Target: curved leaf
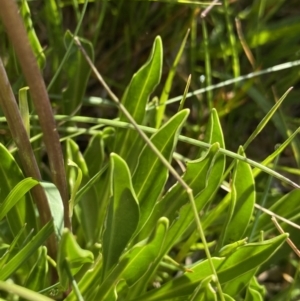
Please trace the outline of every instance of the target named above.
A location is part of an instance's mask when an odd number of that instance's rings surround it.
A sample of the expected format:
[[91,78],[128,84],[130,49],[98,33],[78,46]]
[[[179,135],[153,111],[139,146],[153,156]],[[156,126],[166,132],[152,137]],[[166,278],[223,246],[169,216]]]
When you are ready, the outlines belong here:
[[[217,271],[219,280],[223,284],[236,278],[248,271],[257,267],[269,258],[284,242],[288,235],[286,234],[281,234],[281,235],[266,241],[258,243],[252,243],[242,247],[228,257],[226,258],[212,258],[213,263]],[[175,279],[168,282],[158,289],[155,289],[150,291],[136,299],[130,299],[130,301],[149,301],[172,300],[181,296],[186,296],[186,299],[193,292],[199,283],[201,281],[212,274],[208,260],[203,260],[189,268],[193,269],[193,273],[187,273]]]
[[[83,232],[86,243],[91,245],[96,242],[99,237],[99,231],[102,230],[98,227],[99,201],[94,184],[92,187],[85,192],[80,198],[81,199],[76,199],[77,206],[75,206],[74,210],[77,216],[82,227]],[[81,185],[84,186],[90,180],[89,173],[86,163],[83,156],[80,151],[78,146],[74,140],[68,139],[66,143],[66,159],[73,161],[78,167],[82,173],[82,178]],[[74,189],[77,177],[77,173],[75,169],[71,167],[68,167],[67,172],[70,188],[71,192]],[[96,160],[99,158],[95,157],[94,159]]]
[[[165,246],[166,250],[164,251],[166,252],[171,249],[171,248],[194,220],[194,214],[193,216],[191,205],[188,203],[181,208],[179,212],[178,217],[174,222],[170,228],[167,235]],[[207,172],[204,176],[206,180],[206,187],[201,191],[199,196],[201,196],[203,192],[207,189],[212,190],[210,189],[215,189],[214,185],[210,185],[209,181],[210,181],[211,177],[210,172],[214,165],[214,161],[218,155],[219,145],[218,143],[214,143],[211,147],[203,160],[206,163],[205,161],[211,165],[206,167]],[[197,210],[199,211],[201,210],[198,206],[197,199],[196,197],[196,202]],[[219,179],[217,179],[218,185],[219,183]]]
[[66,264],[69,263],[72,275],[75,275],[85,263],[92,263],[94,259],[93,253],[87,250],[82,249],[78,244],[75,239],[73,235],[69,230],[65,228],[63,232],[61,240],[59,244],[57,260],[57,269],[59,277],[60,284],[67,290],[69,281],[69,276],[66,269],[67,269]]
[[27,0],[23,0],[21,1],[21,5],[20,14],[21,14],[24,21],[29,41],[32,49],[35,55],[40,69],[44,68],[46,62],[46,58],[42,47],[36,34],[35,29],[34,29],[29,6],[27,2]]
[[[62,101],[64,114],[68,115],[73,114],[80,109],[82,103],[82,99],[85,94],[88,81],[91,71],[90,67],[83,55],[77,46],[74,43],[72,46],[71,52],[64,66],[66,70],[68,86],[63,92],[63,97]],[[92,43],[84,39],[80,38],[80,41],[88,54],[92,61],[94,57],[94,51]],[[67,49],[73,39],[73,35],[67,29],[64,38]]]
[[42,245],[53,232],[53,224],[51,220],[50,222],[45,225],[16,255],[12,258],[11,258],[9,262],[4,265],[0,272],[0,280],[5,280],[13,273],[23,264],[26,262],[31,255],[35,253],[38,248]]
[[217,301],[217,295],[215,290],[212,286],[211,283],[213,280],[213,276],[209,276],[202,280],[193,293],[187,301]]
[[[169,174],[168,170],[154,152],[146,145],[145,145],[138,159],[138,165],[133,176],[133,184],[140,207],[140,220],[139,229],[141,229],[149,217],[153,210],[154,206],[162,192]],[[160,129],[151,137],[151,141],[168,161],[171,159],[177,140],[180,131],[189,113],[189,110],[184,110],[179,112],[174,116]]]
[[135,231],[139,220],[139,207],[132,185],[130,172],[124,160],[114,153],[110,155],[111,173],[110,184],[112,196],[108,210],[105,229],[103,235],[103,275],[106,275],[113,266],[118,262],[119,258]]
[[21,181],[11,190],[9,194],[5,199],[0,205],[0,220],[18,203],[20,199],[22,199],[27,192],[32,188],[39,183],[38,181],[31,178],[26,178]]
[[64,226],[64,209],[63,204],[60,193],[56,186],[52,183],[46,182],[40,182],[41,186],[44,188],[47,198],[49,204],[50,210],[53,220],[54,229],[57,239],[60,240]]
[[153,237],[151,237],[145,242],[140,243],[130,249],[128,253],[124,254],[124,259],[129,261],[127,266],[122,275],[122,278],[124,278],[128,285],[131,286],[137,282],[146,272],[151,266],[155,260],[159,255],[162,248],[168,227],[169,223],[168,219],[164,218],[159,219],[157,223]]
[[186,43],[190,30],[188,30],[184,37],[184,38],[177,53],[175,60],[174,60],[171,68],[170,69],[169,73],[159,100],[159,105],[156,109],[156,128],[159,128],[163,119],[166,106],[165,102],[167,101],[170,92],[172,87],[173,79],[176,73],[176,69],[178,64],[179,63],[185,47]]
[[[26,223],[27,225],[26,229],[22,235],[23,241],[32,229],[37,229],[36,216],[33,204],[30,197],[22,195],[15,205],[11,209],[7,214],[7,222],[13,236],[16,236]],[[1,181],[0,186],[0,204],[2,204],[2,200],[4,200],[14,188],[17,185],[24,179],[24,177],[19,167],[13,157],[5,147],[0,143],[0,177]],[[22,238],[20,242],[22,243]],[[11,240],[13,239],[11,236]]]
[[[152,51],[148,60],[133,77],[128,87],[127,88],[121,101],[128,111],[138,124],[142,124],[146,111],[146,107],[150,94],[154,91],[155,87],[159,84],[161,76],[162,64],[162,42],[159,36],[155,40],[153,46]],[[120,155],[127,163],[131,170],[132,170],[135,164],[142,145],[141,140],[136,132],[130,130],[118,129],[115,142],[114,151]],[[122,113],[120,116],[120,121],[128,121]]]
[[45,246],[43,246],[39,248],[38,253],[38,257],[36,261],[36,263],[30,272],[25,284],[26,288],[30,289],[34,291],[39,291],[45,288],[47,278],[48,270],[47,249]]
[[[256,195],[255,191],[254,180],[251,167],[247,163],[240,161],[236,161],[236,168],[234,174],[233,184],[236,198],[235,204],[233,210],[233,215],[232,215],[225,233],[225,244],[233,242],[240,240],[243,236],[247,228],[253,213]],[[245,155],[241,146],[239,153]]]
[[[147,222],[142,232],[143,232],[141,236],[149,235],[153,229],[153,225],[159,218],[163,216],[167,217],[170,221],[171,224],[178,214],[178,210],[185,204],[189,203],[189,199],[185,189],[183,189],[182,185],[177,182],[174,186],[170,188],[161,201],[155,204],[153,211],[150,218]],[[182,177],[185,182],[193,191],[195,198],[203,191],[207,184],[207,176],[213,164],[212,163],[215,158],[215,154],[212,152],[208,152],[205,156],[197,160],[187,162],[186,171]]]

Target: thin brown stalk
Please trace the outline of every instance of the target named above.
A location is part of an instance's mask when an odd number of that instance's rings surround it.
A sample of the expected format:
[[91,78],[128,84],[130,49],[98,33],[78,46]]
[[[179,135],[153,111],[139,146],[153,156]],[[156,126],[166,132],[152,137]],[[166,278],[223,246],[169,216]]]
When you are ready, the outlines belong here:
[[[286,241],[288,244],[292,249],[299,258],[300,256],[300,252],[296,246],[292,241],[291,239],[287,238]],[[285,233],[281,226],[279,224],[274,216],[271,219],[274,224],[279,232],[282,234],[284,234]]]
[[[19,152],[19,156],[25,175],[32,177],[38,180],[41,180],[41,175],[32,149],[31,144],[24,125],[10,84],[4,67],[0,57],[0,106],[5,116],[13,139],[17,147],[22,152]],[[36,185],[31,191],[34,200],[37,206],[39,213],[42,225],[44,225],[51,220],[51,214],[46,195],[43,188],[39,185]],[[54,236],[50,239],[48,247],[51,255],[55,256],[56,251],[55,240]]]
[[14,0],[1,0],[0,16],[6,30],[11,43],[14,47],[17,56],[27,83],[29,87],[32,100],[37,113],[43,134],[43,138],[47,152],[53,181],[60,192],[63,201],[64,209],[64,219],[65,227],[71,228],[71,225],[69,217],[69,210],[68,201],[69,199],[65,172],[63,156],[58,134],[51,106],[43,78],[40,71],[35,57],[29,42],[26,30],[23,21],[18,12],[18,6]]
[[205,18],[211,10],[215,5],[219,5],[222,3],[219,3],[219,0],[216,0],[212,1],[208,7],[202,12],[200,16],[202,17],[200,18]]
[[248,59],[253,69],[255,69],[256,64],[255,59],[252,53],[250,48],[247,43],[244,37],[240,20],[237,18],[235,18],[236,27],[239,39],[241,44]]

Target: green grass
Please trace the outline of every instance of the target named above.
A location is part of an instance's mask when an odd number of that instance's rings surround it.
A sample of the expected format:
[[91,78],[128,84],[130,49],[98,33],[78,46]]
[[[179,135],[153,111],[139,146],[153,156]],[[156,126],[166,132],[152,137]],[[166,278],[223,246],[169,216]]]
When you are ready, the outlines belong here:
[[[18,1],[27,32],[14,40],[21,27],[6,8],[7,0],[0,14],[0,53],[4,68],[0,70],[0,296],[1,300],[263,300],[299,300],[299,270],[297,258],[285,241],[288,236],[297,247],[300,243],[298,230],[293,223],[299,224],[299,178],[300,152],[298,106],[299,92],[299,36],[300,22],[297,1],[225,1],[212,7],[205,16],[201,15],[209,3],[198,1],[82,1],[74,0]],[[269,215],[259,210],[259,205],[273,212],[283,229],[279,233]],[[33,51],[37,64],[26,60]],[[57,125],[58,138],[51,125],[54,119]],[[293,281],[286,283],[283,273],[287,274]],[[6,88],[6,75],[12,88]],[[27,35],[32,50],[26,46]],[[53,111],[49,108],[48,95]]]

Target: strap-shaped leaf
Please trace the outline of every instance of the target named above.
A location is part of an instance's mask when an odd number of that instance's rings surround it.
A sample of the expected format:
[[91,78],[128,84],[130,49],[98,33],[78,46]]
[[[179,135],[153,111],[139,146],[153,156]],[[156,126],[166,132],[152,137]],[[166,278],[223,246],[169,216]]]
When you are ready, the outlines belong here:
[[[198,211],[202,210],[203,207],[212,199],[220,185],[221,184],[224,171],[225,170],[226,160],[225,156],[219,152],[216,157],[214,163],[211,168],[208,179],[207,187],[197,196],[195,200],[197,205]],[[206,135],[208,136],[207,139],[210,144],[218,143],[220,148],[225,148],[225,144],[221,125],[218,116],[217,112],[214,108],[211,113],[209,124]]]
[[40,69],[43,69],[45,65],[46,61],[45,55],[42,47],[34,29],[29,6],[27,2],[29,1],[25,0],[22,0],[21,3],[20,12],[22,16],[26,29],[30,45],[36,57]]
[[[13,236],[16,236],[25,224],[27,224],[26,228],[22,235],[22,239],[20,240],[20,244],[25,239],[31,229],[37,229],[36,220],[36,216],[32,201],[30,197],[23,194],[19,199],[19,200],[10,210],[7,214],[7,222]],[[9,152],[1,143],[0,146],[0,177],[1,181],[0,198],[0,205],[4,201],[9,194],[24,178],[24,177],[18,165],[11,154]],[[11,236],[11,240],[13,239]]]
[[59,192],[57,188],[53,183],[45,182],[41,182],[41,184],[45,191],[49,205],[51,214],[53,219],[54,230],[58,241],[59,240],[60,240],[64,226],[64,209],[63,204],[60,193]]
[[26,245],[26,246],[21,249],[1,270],[0,273],[0,280],[5,280],[19,268],[25,262],[29,259],[31,255],[33,255],[36,251],[47,239],[53,232],[53,222],[51,221],[45,225]]
[[[282,234],[265,242],[253,243],[243,246],[227,258],[212,258],[213,262],[218,274],[219,281],[223,284],[236,278],[248,271],[259,266],[275,253],[278,248],[282,245],[288,236],[287,234]],[[204,260],[197,263],[192,267],[193,273],[186,273],[179,277],[168,282],[160,288],[152,290],[138,298],[130,299],[130,301],[136,301],[140,300],[145,301],[150,301],[173,300],[182,297],[188,298],[199,284],[199,282],[211,275],[211,268],[208,261]]]
[[25,284],[26,288],[30,289],[34,291],[39,291],[45,288],[47,282],[48,270],[47,249],[44,245],[38,249],[38,254],[34,268],[30,271],[30,274],[29,274]]
[[[169,229],[167,233],[163,248],[160,254],[155,262],[149,271],[145,274],[143,278],[145,283],[146,283],[152,279],[158,266],[163,258],[169,251],[174,245],[180,236],[184,233],[187,228],[192,222],[194,219],[194,215],[192,211],[191,204],[189,203],[184,205],[179,212],[177,220],[174,220],[172,225]],[[213,165],[214,159],[219,148],[217,143],[212,146],[210,150],[206,155],[207,156],[203,159],[204,163],[206,159]],[[144,293],[146,285],[138,282],[135,291],[135,296],[139,296],[143,291]],[[206,179],[210,178],[208,176],[209,172],[202,176]],[[150,230],[150,224],[148,224],[146,228]],[[210,170],[211,166],[207,169]]]
[[[146,145],[145,145],[139,157],[137,168],[133,176],[133,185],[139,202],[141,214],[139,228],[143,226],[149,217],[163,189],[168,177],[168,170],[154,152]],[[159,130],[152,136],[151,141],[166,159],[170,161],[172,155],[176,144],[179,133],[189,113],[189,110],[182,110],[174,116]]]
[[156,109],[156,128],[159,128],[163,119],[166,106],[165,102],[166,102],[169,97],[170,92],[172,88],[173,79],[176,73],[176,69],[183,53],[187,40],[189,33],[190,30],[188,30],[182,42],[178,51],[175,59],[170,70],[166,81],[162,92],[159,101],[159,105]]
[[[300,203],[299,201],[300,197],[300,190],[295,189],[279,198],[280,199],[275,199],[271,207],[267,208],[271,211],[280,216],[293,221],[294,222],[299,223],[299,219]],[[270,229],[273,229],[274,225],[270,218],[269,214],[261,214],[259,218],[255,233],[254,233],[253,237],[257,237],[259,235],[259,231],[263,230],[264,231],[270,231]]]
[[129,261],[128,265],[122,275],[122,278],[124,278],[129,286],[131,286],[137,282],[145,273],[151,266],[155,260],[159,255],[162,248],[168,227],[169,223],[168,219],[164,218],[158,220],[155,230],[154,235],[147,240],[137,245],[130,249],[128,253],[124,255],[124,259]]
[[[97,218],[99,213],[99,203],[94,185],[91,189],[87,190],[78,201],[78,205],[74,209],[76,213],[82,227],[85,241],[89,244],[95,243],[99,236],[99,231],[98,222]],[[76,163],[78,167],[82,173],[82,177],[81,186],[85,185],[90,180],[89,173],[86,163],[83,156],[80,151],[78,146],[74,140],[68,139],[66,145],[66,159],[70,160]],[[69,166],[67,170],[68,177],[71,190],[73,190],[76,182],[77,176],[77,172],[74,168]],[[94,159],[97,160],[97,157]]]
[[[113,270],[103,282],[100,287],[94,300],[110,300],[108,296],[112,296],[117,284],[121,279],[125,280],[128,286],[132,286],[139,281],[144,286],[146,286],[148,282],[142,276],[151,268],[157,257],[160,253],[168,227],[168,220],[165,218],[161,218],[158,222],[156,226],[154,235],[147,240],[139,243],[133,247],[126,253],[122,257],[120,262]],[[135,295],[135,291],[129,291],[127,298]]]
[[[145,237],[151,233],[153,229],[153,226],[158,219],[163,216],[169,218],[171,224],[178,214],[178,210],[183,206],[188,203],[189,203],[189,199],[185,189],[184,190],[181,184],[177,183],[167,192],[162,200],[155,204],[153,211],[150,218],[147,222],[145,226],[142,231],[141,238]],[[185,182],[193,191],[194,196],[197,197],[206,186],[207,184],[207,175],[209,171],[212,166],[212,163],[215,158],[215,154],[212,152],[208,152],[204,157],[197,160],[192,161],[188,161],[185,174],[183,175],[183,179]]]
[[[254,207],[256,194],[255,192],[254,181],[251,167],[247,163],[240,161],[236,161],[236,167],[234,172],[233,187],[233,192],[235,200],[232,214],[229,220],[225,235],[224,244],[226,244],[237,241],[243,238],[244,234],[252,216]],[[239,154],[244,155],[242,147],[239,150]]]
[[18,203],[20,199],[22,199],[27,192],[32,188],[39,183],[38,181],[31,178],[25,178],[16,185],[5,199],[0,205],[0,220],[2,220],[5,215]]
[[[73,114],[78,110],[79,110],[82,103],[82,99],[85,93],[87,84],[91,70],[91,69],[81,52],[75,44],[73,44],[70,55],[67,60],[67,63],[63,65],[66,70],[68,86],[63,93],[63,98],[62,102],[64,114],[68,115]],[[91,59],[93,60],[94,56],[94,51],[92,43],[87,40],[80,38],[80,41]],[[65,39],[66,48],[67,46],[68,48],[73,38],[73,37],[70,31],[66,31],[64,39]]]
[[[88,169],[90,178],[91,177],[92,177],[97,173],[99,172],[103,164],[105,158],[104,149],[103,133],[98,133],[91,138],[87,147],[84,153],[84,158],[86,162]],[[96,160],[94,159],[97,158]]]
[[241,275],[233,281],[228,282],[224,285],[223,289],[223,293],[226,293],[232,296],[237,296],[246,286],[250,282],[252,278],[255,278],[255,274],[256,274],[259,267],[255,269],[253,269]]
[[[146,111],[146,107],[150,94],[154,91],[155,87],[159,84],[161,76],[162,64],[162,42],[160,37],[158,36],[155,40],[150,56],[148,60],[133,77],[128,87],[127,88],[121,101],[128,111],[138,124],[142,124]],[[118,129],[116,136],[115,146],[114,149],[121,157],[125,159],[131,170],[135,164],[142,144],[138,144],[139,136],[136,132],[130,130]],[[120,116],[120,121],[128,121],[122,113]]]
[[132,185],[130,171],[125,161],[116,154],[112,153],[110,157],[111,169],[111,175],[110,184],[112,196],[110,202],[106,221],[106,225],[103,236],[103,275],[106,275],[109,270],[118,262],[118,260],[135,231],[139,221],[139,207]]
[[[94,258],[93,253],[87,250],[82,249],[78,244],[75,239],[73,235],[69,230],[65,228],[63,232],[61,240],[59,244],[58,254],[57,261],[57,267],[60,283],[66,290],[70,281],[68,271],[67,273],[67,268],[70,268],[72,275],[75,275],[85,263],[92,263]],[[68,263],[69,267],[66,267]]]
[[217,301],[217,294],[214,288],[212,287],[211,282],[213,282],[213,276],[209,276],[202,280],[193,293],[188,299],[187,301]]
[[[194,214],[193,216],[191,205],[188,203],[181,208],[179,212],[178,217],[169,230],[167,236],[165,246],[165,252],[167,253],[178,239],[187,229],[194,219]],[[207,160],[210,165],[207,169],[207,173],[204,176],[206,180],[206,187],[202,191],[199,196],[201,196],[205,191],[207,189],[211,191],[216,189],[215,184],[211,185],[209,183],[211,177],[210,172],[214,165],[214,161],[218,153],[219,147],[218,143],[213,144],[203,160],[203,161]],[[202,210],[198,207],[197,198],[196,200],[197,209],[198,211]],[[217,178],[217,184],[219,184],[219,179]]]

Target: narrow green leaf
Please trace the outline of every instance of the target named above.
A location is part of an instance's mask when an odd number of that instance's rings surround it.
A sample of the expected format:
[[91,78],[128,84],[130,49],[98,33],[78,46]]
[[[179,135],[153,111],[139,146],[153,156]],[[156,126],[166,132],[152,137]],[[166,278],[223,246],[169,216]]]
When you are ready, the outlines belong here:
[[[99,279],[101,279],[102,265],[102,256],[100,253],[98,257],[95,261],[92,267],[87,271],[85,273],[78,283],[79,290],[85,300],[92,300],[92,296],[95,295],[96,290],[97,292],[97,288],[99,285]],[[65,301],[78,301],[76,294],[72,291],[64,300]]]
[[239,247],[247,244],[248,237],[243,239],[238,241],[224,246],[223,248],[219,250],[218,254],[220,257],[227,256],[236,251]]
[[34,29],[33,24],[31,17],[31,14],[29,6],[27,2],[27,0],[22,0],[21,3],[21,7],[20,12],[24,21],[29,41],[33,51],[35,55],[40,69],[44,68],[46,62],[46,58],[41,45]]
[[24,242],[19,243],[19,240],[23,233],[26,227],[26,225],[24,225],[23,228],[21,228],[19,232],[14,238],[12,242],[8,247],[4,254],[3,255],[0,259],[0,272],[2,268],[5,265],[11,254],[16,247],[17,244],[21,244],[20,245]]
[[209,276],[202,280],[193,293],[188,299],[187,301],[217,301],[217,295],[215,290],[212,286],[211,283],[213,280],[213,276]]
[[64,210],[63,203],[61,197],[61,196],[57,188],[53,183],[45,182],[41,182],[40,184],[44,189],[46,194],[50,209],[53,220],[54,229],[57,239],[60,240],[64,226]]
[[[295,189],[279,198],[279,199],[272,204],[268,209],[277,214],[287,219],[295,221],[295,217],[299,217],[300,206],[299,202],[300,194],[300,190]],[[269,231],[270,229],[274,227],[274,225],[271,220],[269,215],[263,213],[259,218],[258,223],[256,229],[258,230],[253,234],[257,236],[261,230],[265,231]]]
[[[223,284],[232,280],[238,277],[246,272],[259,266],[275,253],[278,248],[283,244],[288,235],[286,234],[281,234],[281,235],[266,241],[258,243],[252,243],[242,247],[228,257],[226,258],[212,258],[213,263],[218,273],[219,281]],[[130,301],[135,301],[140,300],[145,301],[149,301],[172,300],[172,298],[177,298],[181,296],[189,296],[196,288],[200,281],[211,275],[211,269],[207,260],[197,263],[190,267],[193,271],[193,273],[186,273],[179,277],[168,282],[158,289],[154,289],[139,297],[140,298],[130,299]]]
[[229,294],[231,296],[238,296],[246,287],[250,282],[253,277],[255,277],[255,273],[256,274],[259,267],[258,267],[254,269],[253,269],[234,279],[234,281],[227,282],[223,287],[223,293]]
[[[251,281],[250,281],[246,295],[245,301],[261,301],[265,300],[266,290],[265,286],[260,284],[259,283],[256,277],[252,277]],[[249,290],[249,294],[248,292]]]
[[20,266],[26,262],[30,256],[34,254],[36,251],[46,240],[53,232],[53,222],[51,221],[44,226],[15,256],[5,265],[1,271],[0,276],[0,280],[5,280],[17,270]]
[[89,172],[89,176],[92,177],[101,170],[104,160],[105,156],[104,151],[104,146],[103,135],[104,134],[101,133],[94,135],[90,140],[88,145],[84,153],[84,158]]
[[131,286],[135,284],[146,272],[151,266],[155,260],[160,254],[164,241],[168,227],[169,223],[168,219],[164,218],[159,219],[156,226],[153,236],[152,236],[146,241],[139,243],[131,248],[124,256],[122,260],[129,260],[128,264],[126,268],[122,274],[122,278],[124,278],[128,285]]
[[[84,238],[87,244],[90,245],[94,244],[97,240],[99,236],[99,231],[102,229],[99,229],[97,220],[99,212],[99,200],[97,196],[96,190],[94,185],[89,184],[91,185],[89,189],[87,189],[85,193],[81,195],[80,199],[76,197],[76,202],[78,205],[74,208],[77,218],[78,218],[83,230]],[[82,154],[78,146],[74,140],[68,139],[66,143],[66,159],[70,160],[76,164],[82,173],[82,178],[81,185],[83,186],[87,184],[90,180],[89,173],[86,163]],[[68,167],[67,172],[69,183],[70,189],[72,192],[76,184],[77,177],[77,173],[75,169],[71,167]],[[94,159],[97,160],[97,157]]]
[[119,281],[119,277],[125,269],[128,263],[128,260],[122,260],[121,262],[117,264],[107,276],[101,284],[95,296],[95,293],[92,298],[91,301],[105,300],[110,301],[115,301],[117,300],[116,287]]
[[21,181],[11,190],[9,194],[5,199],[0,205],[0,220],[3,219],[6,214],[21,200],[28,191],[40,182],[31,178],[26,178]]
[[243,146],[244,149],[246,150],[246,149],[249,145],[262,130],[272,117],[275,113],[282,103],[283,101],[292,89],[293,88],[289,88],[285,93],[275,104],[267,113],[258,125],[254,131],[247,140]]
[[[194,216],[190,202],[181,208],[178,214],[178,218],[174,220],[172,225],[168,230],[164,245],[163,244],[163,249],[155,262],[149,271],[143,276],[143,280],[137,283],[137,287],[133,288],[135,292],[135,296],[137,296],[144,292],[148,282],[151,279],[153,279],[155,272],[163,258],[170,250],[174,245],[177,241],[180,236],[185,232],[187,228],[194,220]],[[214,160],[218,151],[218,142],[211,147],[210,151],[206,154],[208,161],[210,161],[211,165],[208,169],[208,174],[214,164]],[[202,176],[206,179],[210,177],[206,174]],[[209,189],[212,189],[213,185],[211,187],[208,183]],[[150,226],[148,223],[149,232],[151,231]],[[154,225],[155,221],[153,219],[152,224]],[[194,239],[198,239],[198,235],[197,237]],[[203,192],[199,193],[202,194]]]
[[123,159],[116,154],[112,153],[110,157],[111,168],[110,183],[112,197],[109,205],[106,222],[106,227],[103,236],[103,276],[107,274],[111,269],[118,262],[121,255],[135,231],[139,221],[139,208],[135,193],[132,186],[130,172],[127,165]]
[[[266,166],[270,163],[286,148],[292,141],[297,135],[300,131],[300,128],[299,128],[289,136],[279,147],[275,149],[275,151],[266,158],[261,164]],[[262,172],[262,170],[256,167],[253,170],[253,176],[256,177]]]
[[178,112],[180,111],[184,108],[185,100],[186,100],[186,96],[188,92],[190,86],[191,80],[191,75],[189,75],[186,86],[184,92],[184,93],[180,102],[179,109],[178,107]]
[[[79,110],[81,106],[83,96],[85,95],[87,83],[91,72],[91,69],[89,65],[81,52],[76,45],[73,45],[71,51],[70,55],[67,61],[64,65],[67,74],[68,80],[68,84],[67,88],[63,92],[63,101],[62,99],[63,109],[65,114],[73,114]],[[92,43],[84,39],[80,38],[81,43],[91,59],[92,61],[94,57],[94,51]],[[72,41],[73,44],[73,36],[70,31],[66,31],[64,39],[65,40],[66,48],[68,48]]]
[[[22,235],[24,240],[31,230],[32,229],[37,229],[37,221],[34,207],[31,199],[28,195],[26,196],[23,194],[19,200],[11,209],[7,214],[7,222],[13,236],[10,237],[11,241],[18,234],[25,224],[28,226]],[[0,205],[6,199],[9,194],[24,178],[24,177],[19,167],[14,159],[7,149],[0,143],[0,177],[1,181],[0,198]],[[22,188],[22,190],[25,194],[23,184],[17,189]],[[27,186],[29,180],[26,180],[24,185]]]
[[[168,170],[161,161],[147,145],[145,145],[138,159],[138,165],[133,176],[133,185],[139,202],[140,210],[140,218],[139,229],[142,228],[153,210],[154,206],[162,192],[168,177]],[[168,161],[170,161],[176,144],[179,133],[189,113],[189,110],[183,110],[174,116],[159,130],[151,137],[151,141]]]
[[260,293],[256,290],[250,287],[247,290],[245,298],[245,301],[262,301],[264,300]]
[[93,253],[87,250],[82,249],[78,244],[75,239],[73,235],[66,227],[63,231],[62,237],[59,244],[58,250],[57,263],[57,267],[60,283],[66,290],[70,280],[68,274],[66,266],[66,260],[67,260],[73,276],[81,269],[84,264],[88,263],[92,263],[94,259]]
[[[144,274],[150,269],[151,269],[162,247],[168,227],[168,220],[165,218],[161,218],[158,222],[155,229],[155,233],[150,238],[139,243],[131,248],[122,256],[119,264],[111,272],[100,287],[95,300],[103,299],[105,296],[105,301],[108,295],[111,299],[116,289],[116,285],[120,280],[124,279],[129,287],[133,287],[133,289],[130,288],[126,298],[129,298],[136,295],[136,291],[134,286],[138,281],[142,286],[146,286],[148,282],[143,278]],[[137,291],[137,297],[139,294]]]
[[225,301],[235,301],[235,299],[228,295],[227,294],[223,294]]
[[[168,252],[174,244],[187,229],[194,220],[194,214],[193,216],[191,205],[188,203],[181,208],[178,214],[178,218],[174,222],[170,228],[167,235],[165,246],[165,252]],[[197,207],[197,211],[200,211],[202,207],[202,194],[206,193],[206,190],[213,191],[216,189],[216,183],[218,186],[220,179],[221,174],[216,179],[212,179],[210,173],[215,165],[214,163],[218,154],[219,146],[218,142],[212,145],[212,146],[205,156],[204,163],[210,164],[210,166],[206,165],[206,169],[207,173],[202,176],[206,179],[205,188],[199,192],[198,197],[195,198],[195,202]]]
[[13,293],[27,300],[34,301],[55,301],[55,300],[40,294],[24,287],[11,283],[0,281],[0,290],[3,290],[9,293]]
[[19,106],[21,117],[22,118],[25,129],[28,135],[29,138],[30,136],[30,116],[28,103],[27,92],[29,89],[29,87],[25,87],[19,90]]
[[158,128],[160,127],[163,119],[166,106],[165,102],[166,102],[169,96],[170,90],[171,92],[173,80],[176,73],[176,69],[183,53],[190,30],[188,29],[187,33],[186,33],[178,51],[174,61],[170,70],[162,92],[159,101],[159,105],[156,110],[156,126],[154,127]]
[[[55,0],[49,0],[45,1],[43,6],[44,10],[43,12],[46,17],[44,21],[47,27],[47,35],[48,45],[47,51],[50,47],[51,58],[48,60],[52,63],[47,67],[51,68],[51,74],[55,74],[58,71],[60,63],[63,59],[63,57],[66,53],[62,37],[64,34],[63,30],[62,11],[59,7],[59,3]],[[61,93],[62,74],[57,75],[59,76],[55,76],[57,80],[51,84],[51,93]]]
[[[174,186],[169,189],[165,195],[162,200],[155,204],[153,211],[151,215],[144,228],[140,237],[145,237],[150,234],[153,230],[153,226],[158,219],[163,216],[167,217],[170,221],[171,224],[178,214],[178,210],[183,206],[189,203],[189,199],[187,194],[185,190],[178,182]],[[186,171],[182,177],[185,182],[193,191],[194,196],[196,199],[206,186],[207,184],[207,175],[213,165],[212,164],[215,158],[215,154],[209,151],[205,156],[197,160],[187,162]]]
[[79,168],[77,164],[69,159],[68,164],[68,166],[72,166],[72,167],[76,168],[77,172],[77,177],[74,184],[73,188],[71,192],[71,195],[69,203],[69,211],[70,217],[72,220],[73,211],[75,204],[76,195],[81,183],[82,179],[82,172],[80,168]]
[[[156,37],[152,50],[148,60],[133,77],[123,96],[121,101],[128,111],[138,124],[142,123],[145,116],[146,107],[150,94],[154,91],[155,87],[159,84],[161,76],[162,64],[162,42],[160,37]],[[140,142],[139,135],[135,132],[129,130],[119,129],[117,130],[114,151],[124,158],[132,171],[135,164],[142,145]],[[128,121],[122,113],[120,116],[120,121]]]
[[[236,201],[233,210],[233,214],[230,220],[226,231],[224,243],[226,244],[237,241],[243,238],[245,232],[247,228],[253,213],[256,196],[255,189],[255,185],[252,173],[251,167],[246,162],[237,161],[235,170],[234,175],[233,184],[236,195]],[[239,154],[244,155],[242,146],[239,150]]]
[[46,282],[48,275],[48,270],[47,251],[47,247],[43,246],[39,248],[38,253],[38,258],[36,259],[36,263],[32,269],[31,270],[26,281],[25,286],[27,288],[37,292],[45,288]]

